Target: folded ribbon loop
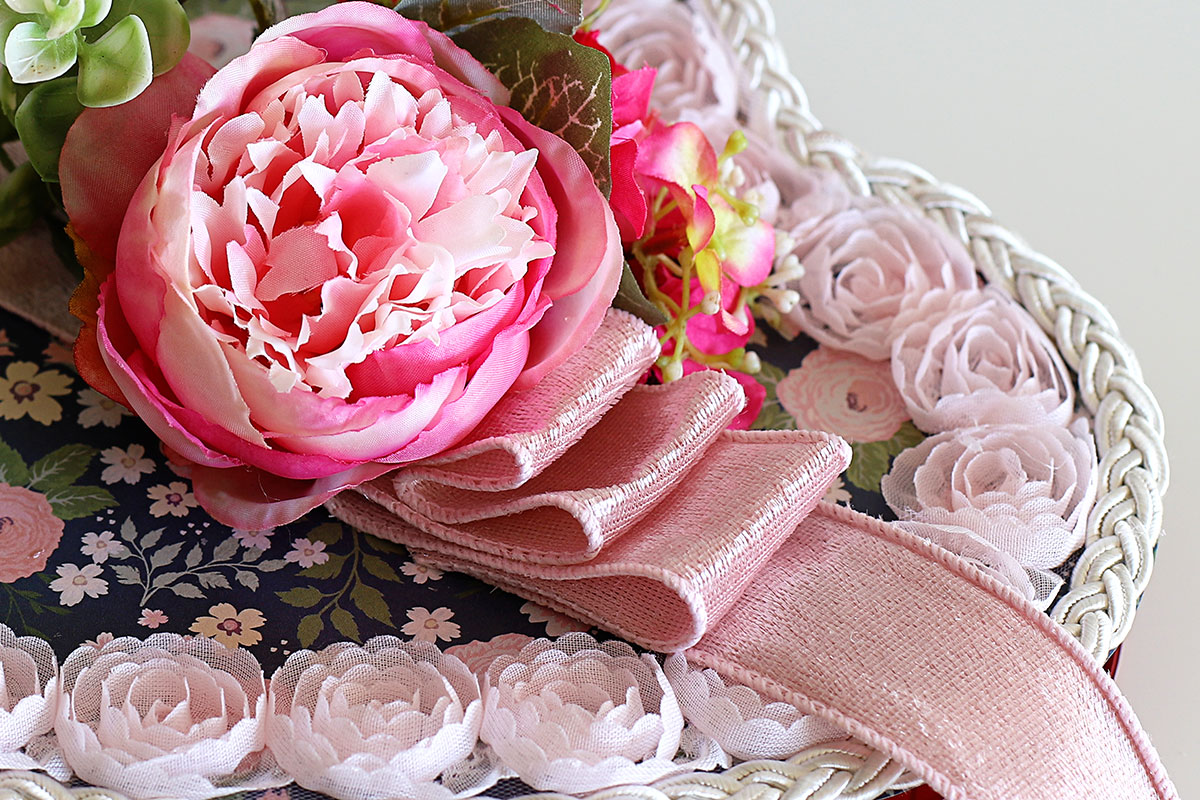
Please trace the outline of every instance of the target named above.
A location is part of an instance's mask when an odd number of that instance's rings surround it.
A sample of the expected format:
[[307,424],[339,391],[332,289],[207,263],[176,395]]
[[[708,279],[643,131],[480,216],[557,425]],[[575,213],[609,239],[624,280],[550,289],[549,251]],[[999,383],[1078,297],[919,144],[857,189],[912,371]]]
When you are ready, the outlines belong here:
[[416,559],[464,572],[599,626],[652,650],[688,650],[687,659],[840,726],[913,770],[950,800],[1046,800],[1075,797],[1121,800],[1177,797],[1145,735],[1111,681],[1076,642],[1018,594],[956,556],[892,525],[818,501],[850,461],[849,446],[833,435],[812,432],[724,430],[745,401],[733,378],[706,371],[661,387],[634,386],[659,353],[653,332],[627,314],[613,311],[586,349],[534,388],[511,397],[481,425],[473,440],[444,456],[371,481],[328,502],[331,512],[358,528],[407,545]]

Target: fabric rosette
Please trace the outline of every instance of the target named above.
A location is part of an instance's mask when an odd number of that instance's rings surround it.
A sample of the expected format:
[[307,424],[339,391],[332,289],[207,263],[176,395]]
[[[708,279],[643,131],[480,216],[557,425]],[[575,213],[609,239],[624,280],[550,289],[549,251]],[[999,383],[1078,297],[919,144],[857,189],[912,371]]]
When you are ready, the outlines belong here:
[[905,208],[870,198],[861,198],[839,213],[832,214],[797,238],[792,252],[803,265],[803,274],[786,285],[800,294],[800,302],[777,323],[786,337],[803,332],[823,344],[879,361],[889,358],[893,342],[908,326],[943,308],[956,293],[978,287],[974,264],[963,245],[934,223]]
[[264,759],[264,738],[260,723],[266,696],[262,670],[256,659],[244,649],[230,649],[207,637],[187,638],[174,634],[156,634],[143,641],[131,638],[115,639],[101,647],[85,645],[74,651],[62,664],[63,699],[54,726],[65,761],[80,779],[114,789],[134,799],[167,797],[200,800],[245,789],[283,784]]
[[582,793],[625,783],[646,784],[689,767],[675,762],[680,748],[684,721],[677,699],[658,662],[649,654],[638,655],[630,646],[617,640],[600,643],[586,633],[570,633],[556,640],[532,640],[517,655],[501,654],[491,664],[483,678],[484,719],[480,738],[492,747],[505,765],[537,790]]
[[1073,381],[1054,343],[1023,309],[995,289],[963,293],[956,296],[942,314],[913,322],[892,344],[892,374],[916,426],[930,433],[991,423],[1034,422],[1043,419],[1065,426],[1074,412]]
[[37,761],[22,751],[36,738],[52,731],[59,700],[58,662],[48,642],[33,636],[18,636],[7,626],[0,622],[0,769],[34,769],[39,767]]
[[435,645],[381,635],[360,646],[349,643],[334,644],[318,653],[304,650],[293,654],[271,678],[266,723],[268,744],[279,764],[299,785],[344,800],[369,800],[373,798],[449,798],[456,794],[435,779],[469,757],[476,746],[483,711],[477,678],[458,658],[442,653]]
[[[76,349],[81,375],[141,415],[193,479],[197,500],[218,519],[240,529],[262,529],[293,519],[340,490],[456,445],[509,392],[532,386],[591,337],[616,292],[623,257],[610,208],[579,154],[560,137],[535,127],[506,105],[508,93],[492,74],[444,35],[372,3],[350,2],[288,19],[261,35],[249,52],[215,73],[191,57],[120,110],[87,110],[71,130],[62,158],[64,200],[91,274],[76,296],[75,308],[86,324]],[[164,142],[172,110],[186,118]],[[114,177],[111,164],[129,164]],[[97,168],[100,139],[106,156]]]
[[766,701],[761,694],[746,686],[728,683],[714,670],[690,666],[683,654],[673,654],[666,659],[664,669],[690,725],[712,739],[728,754],[742,760],[767,759],[785,759],[813,745],[847,737],[846,731],[820,718],[805,714],[789,703]]
[[983,426],[940,433],[901,453],[880,483],[885,500],[901,519],[964,528],[1026,567],[1051,568],[1060,564],[1084,542],[1087,517],[1096,488],[1097,458],[1087,419],[1079,418],[1068,428],[1048,422]]

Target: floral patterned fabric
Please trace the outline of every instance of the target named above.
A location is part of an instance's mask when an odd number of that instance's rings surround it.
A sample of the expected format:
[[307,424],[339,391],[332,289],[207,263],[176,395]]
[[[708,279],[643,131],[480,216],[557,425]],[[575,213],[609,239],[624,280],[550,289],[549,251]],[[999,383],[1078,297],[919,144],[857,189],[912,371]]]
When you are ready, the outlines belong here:
[[[68,349],[15,316],[0,313],[0,618],[18,634],[45,637],[62,660],[82,643],[101,646],[115,637],[167,632],[212,639],[230,649],[245,648],[271,673],[294,651],[385,634],[447,647],[510,632],[550,637],[587,627],[575,620],[468,578],[413,562],[402,547],[356,532],[319,510],[293,524],[268,531],[231,530],[211,520],[196,503],[189,483],[172,472],[151,433],[134,417],[90,389],[75,374]],[[884,518],[893,518],[878,490],[893,456],[923,439],[908,419],[882,372],[856,356],[818,345],[802,337],[790,343],[765,330],[753,343],[764,365],[758,377],[768,396],[755,428],[824,427],[853,441],[854,462],[826,498]],[[266,793],[272,800],[313,795],[295,786]],[[522,785],[512,780],[490,791],[495,797],[519,793]]]

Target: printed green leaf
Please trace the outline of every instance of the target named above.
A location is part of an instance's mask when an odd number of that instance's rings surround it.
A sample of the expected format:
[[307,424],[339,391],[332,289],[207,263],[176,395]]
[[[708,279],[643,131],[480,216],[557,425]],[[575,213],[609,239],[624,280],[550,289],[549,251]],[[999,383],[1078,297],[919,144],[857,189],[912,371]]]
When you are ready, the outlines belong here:
[[140,541],[140,545],[143,550],[147,550],[157,545],[166,529],[160,528],[151,531],[144,535]]
[[0,439],[0,482],[15,486],[23,486],[27,484],[30,478],[28,468],[17,451]]
[[185,565],[189,568],[194,568],[200,564],[203,556],[203,549],[201,545],[196,544],[191,549],[185,559]]
[[614,307],[623,310],[636,316],[649,325],[654,326],[665,324],[668,320],[664,312],[646,298],[628,262],[623,267],[620,284],[615,298],[613,302]]
[[137,531],[131,518],[127,517],[120,527],[120,535],[123,540],[130,543],[134,542],[137,537]]
[[349,639],[357,642],[361,641],[361,635],[352,614],[344,609],[340,608],[334,608],[330,615],[331,622],[336,630],[342,635]]
[[[258,569],[263,572],[273,572],[281,570],[290,563],[283,559],[272,559],[258,563]],[[247,557],[247,561],[252,560]]]
[[758,416],[752,426],[753,430],[791,430],[796,428],[795,419],[782,408],[777,401],[773,402],[767,401],[763,406]]
[[310,647],[324,630],[324,622],[318,614],[309,614],[300,620],[297,631],[300,645],[305,648]]
[[387,554],[393,554],[399,556],[407,556],[407,550],[402,545],[367,534],[358,534],[360,542],[368,545],[379,552]]
[[137,570],[133,566],[117,564],[113,566],[113,571],[117,578],[118,583],[128,585],[140,585],[140,576]]
[[116,502],[111,493],[101,487],[81,486],[70,486],[47,490],[46,496],[56,516],[63,520],[71,520],[92,514],[100,510],[113,506]]
[[27,84],[51,80],[65,74],[76,62],[78,38],[74,33],[63,36],[52,36],[50,31],[42,24],[32,21],[23,21],[13,26],[7,37],[4,47],[4,62],[14,82]]
[[191,599],[202,599],[205,593],[198,587],[193,584],[185,582],[171,584],[168,589],[178,596]]
[[333,545],[341,539],[343,534],[343,529],[341,525],[336,523],[324,523],[310,530],[303,538],[307,538],[310,542],[322,542],[328,546]]
[[35,462],[30,469],[29,485],[34,489],[44,490],[69,486],[84,473],[97,451],[93,448],[78,444],[61,447]]
[[243,552],[243,563],[248,564],[258,561],[266,551],[255,547],[248,547]]
[[152,568],[161,568],[169,566],[180,553],[184,545],[184,542],[176,542],[155,551],[150,558],[150,564]]
[[510,105],[532,124],[558,135],[574,147],[592,172],[598,186],[607,194],[611,183],[609,153],[612,129],[611,70],[607,57],[599,51],[576,42],[568,35],[546,32],[530,19],[515,17],[472,27],[455,36],[455,41],[485,65],[511,92]]
[[888,471],[890,464],[887,442],[873,442],[871,443],[852,443],[852,461],[846,472],[847,479],[856,486],[867,491],[879,492],[881,478]]
[[897,432],[887,444],[889,454],[895,456],[907,449],[914,447],[921,443],[927,437],[911,421],[907,421],[902,424]]
[[340,574],[346,561],[346,556],[333,553],[325,563],[321,564],[315,564],[310,567],[302,569],[299,574],[307,578],[320,580],[334,578]]
[[310,586],[303,586],[276,592],[277,596],[286,604],[299,608],[310,608],[319,603],[324,595],[317,588]]
[[364,567],[369,573],[382,580],[399,583],[401,579],[392,566],[380,557],[364,553],[362,562]]
[[524,18],[533,21],[545,30],[570,35],[583,21],[582,0],[401,0],[394,8],[404,17],[423,21],[437,30],[452,34],[470,26],[513,18]]
[[231,559],[236,553],[238,549],[238,542],[232,535],[221,541],[214,550],[212,561],[226,561]]
[[118,22],[93,44],[84,43],[79,52],[78,101],[88,107],[110,107],[124,103],[136,97],[149,86],[154,75],[150,41],[145,25],[139,16],[127,16]]
[[393,626],[393,620],[382,593],[376,589],[360,582],[351,589],[350,597],[355,606],[370,618],[389,626]]
[[185,573],[177,571],[161,573],[155,576],[151,584],[151,588],[165,588],[180,578],[184,577]]
[[259,578],[255,573],[244,570],[238,570],[235,574],[235,578],[238,583],[252,591],[258,591],[260,584]]
[[201,587],[213,589],[230,589],[232,588],[228,580],[223,574],[216,572],[204,572],[197,575]]

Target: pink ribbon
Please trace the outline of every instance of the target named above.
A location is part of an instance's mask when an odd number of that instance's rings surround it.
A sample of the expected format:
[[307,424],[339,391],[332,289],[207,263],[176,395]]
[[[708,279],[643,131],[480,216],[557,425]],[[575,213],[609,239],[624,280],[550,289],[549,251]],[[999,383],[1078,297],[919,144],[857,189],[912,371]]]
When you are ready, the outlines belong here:
[[653,331],[626,314],[613,311],[588,347],[533,389],[507,398],[465,444],[448,454],[375,480],[329,501],[331,512],[360,529],[403,543],[422,561],[471,574],[659,651],[686,651],[689,660],[830,721],[901,762],[950,800],[1059,800],[1070,797],[1128,800],[1177,796],[1147,738],[1115,686],[1081,647],[1028,602],[966,562],[904,531],[852,511],[818,502],[850,460],[846,444],[830,434],[792,431],[734,432],[724,429],[745,401],[735,380],[717,372],[700,372],[664,387],[635,385],[659,353]]

